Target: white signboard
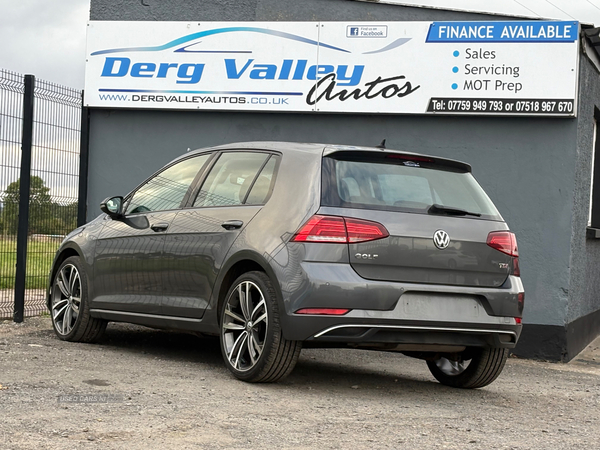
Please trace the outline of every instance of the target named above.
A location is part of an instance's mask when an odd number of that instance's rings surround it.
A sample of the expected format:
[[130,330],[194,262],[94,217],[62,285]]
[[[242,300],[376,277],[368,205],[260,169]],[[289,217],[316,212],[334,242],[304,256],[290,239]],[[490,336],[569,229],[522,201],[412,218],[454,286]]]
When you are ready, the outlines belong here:
[[212,22],[198,23],[174,22],[94,22],[89,23],[84,104],[91,107],[124,108],[189,109],[253,111],[421,114],[475,114],[575,116],[577,95],[579,23],[575,22],[516,21],[512,22]]

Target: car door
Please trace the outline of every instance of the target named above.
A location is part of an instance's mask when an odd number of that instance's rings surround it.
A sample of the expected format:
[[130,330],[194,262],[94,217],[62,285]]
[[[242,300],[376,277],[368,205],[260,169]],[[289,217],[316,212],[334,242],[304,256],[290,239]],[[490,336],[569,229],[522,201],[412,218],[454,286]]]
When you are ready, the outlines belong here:
[[178,161],[162,170],[146,181],[126,199],[123,218],[113,219],[107,216],[97,242],[93,282],[94,308],[138,313],[159,314],[161,301],[164,291],[165,272],[168,266],[164,258],[165,235],[180,207],[189,196],[191,186],[212,154],[204,154]]
[[166,235],[165,251],[169,264],[167,272],[166,293],[163,301],[162,314],[185,318],[201,318],[208,305],[215,281],[227,253],[233,243],[267,200],[273,185],[275,169],[278,159],[276,155],[267,152],[249,151],[231,151],[221,153],[198,185],[190,199],[188,207],[178,212]]

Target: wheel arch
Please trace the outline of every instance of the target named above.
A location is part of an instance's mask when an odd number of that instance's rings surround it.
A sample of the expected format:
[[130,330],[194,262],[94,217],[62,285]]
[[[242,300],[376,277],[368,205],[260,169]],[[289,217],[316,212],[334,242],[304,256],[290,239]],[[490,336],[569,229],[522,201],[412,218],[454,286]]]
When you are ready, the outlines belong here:
[[276,293],[277,299],[280,309],[283,307],[283,299],[280,287],[275,273],[265,258],[261,255],[253,251],[247,250],[243,250],[232,256],[222,268],[215,284],[215,289],[213,290],[214,304],[215,305],[214,312],[217,316],[216,323],[218,326],[220,319],[220,311],[230,287],[237,278],[244,273],[252,271],[259,271],[263,272],[270,278]]
[[52,287],[52,283],[59,267],[66,259],[72,256],[78,256],[82,259],[82,252],[77,246],[73,245],[67,245],[60,250],[55,257],[49,276],[47,293],[46,300],[47,308],[50,309],[50,295]]

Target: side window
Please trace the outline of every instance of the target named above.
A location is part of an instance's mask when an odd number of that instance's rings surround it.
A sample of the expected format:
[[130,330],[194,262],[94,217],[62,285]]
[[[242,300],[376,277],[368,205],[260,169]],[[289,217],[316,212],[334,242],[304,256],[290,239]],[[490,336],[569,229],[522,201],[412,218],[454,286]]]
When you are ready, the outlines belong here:
[[208,160],[211,155],[209,153],[199,156],[184,160],[172,166],[161,172],[149,180],[136,191],[130,201],[127,207],[126,214],[133,214],[154,211],[178,209],[190,185],[199,171]]
[[254,184],[246,200],[245,204],[264,204],[266,201],[273,187],[275,176],[275,169],[279,158],[273,155],[264,167]]
[[600,111],[598,108],[594,108],[594,127],[591,169],[591,182],[590,205],[590,211],[588,225],[591,228],[600,229],[600,132],[599,128],[600,116]]
[[247,193],[258,172],[266,160],[271,155],[264,153],[236,152],[230,152],[228,153],[223,153],[211,170],[202,187],[193,205],[195,207],[224,206],[232,206],[242,204]]

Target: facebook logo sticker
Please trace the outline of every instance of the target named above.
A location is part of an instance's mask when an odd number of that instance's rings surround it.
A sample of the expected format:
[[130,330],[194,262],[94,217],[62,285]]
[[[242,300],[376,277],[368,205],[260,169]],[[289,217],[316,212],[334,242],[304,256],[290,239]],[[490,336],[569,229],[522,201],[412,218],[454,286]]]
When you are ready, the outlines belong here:
[[348,25],[346,29],[346,38],[387,38],[387,26],[383,25]]

